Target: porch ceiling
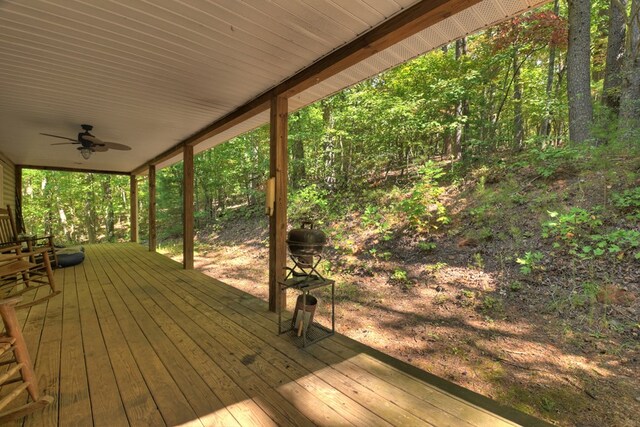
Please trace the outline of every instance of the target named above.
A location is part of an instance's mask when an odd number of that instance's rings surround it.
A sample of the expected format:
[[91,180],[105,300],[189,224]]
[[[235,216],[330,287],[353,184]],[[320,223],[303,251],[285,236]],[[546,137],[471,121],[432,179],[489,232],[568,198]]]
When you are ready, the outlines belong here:
[[[0,148],[15,164],[131,172],[205,127],[265,93],[335,51],[416,4],[416,0],[276,0],[264,1],[206,0],[135,2],[128,1],[4,0],[0,5]],[[470,7],[383,50],[294,95],[289,102],[289,110],[295,110],[425,52],[545,2],[541,0],[501,0],[464,1],[452,0],[447,3]],[[119,142],[133,147],[129,152],[109,150],[84,160],[72,146],[50,146],[57,140],[38,134],[42,132],[75,137],[82,123],[94,124],[94,134],[103,140]],[[219,133],[211,132],[194,148],[197,153],[267,122],[268,114],[263,112]],[[178,159],[167,154],[158,160],[161,167]]]

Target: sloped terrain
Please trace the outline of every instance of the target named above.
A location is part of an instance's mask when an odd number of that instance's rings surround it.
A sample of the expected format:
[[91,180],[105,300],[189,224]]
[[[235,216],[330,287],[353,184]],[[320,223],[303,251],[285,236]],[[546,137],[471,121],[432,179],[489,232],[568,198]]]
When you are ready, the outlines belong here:
[[[331,241],[322,265],[324,273],[337,280],[337,331],[501,402],[562,425],[635,426],[640,409],[640,198],[640,160],[632,152],[593,154],[561,152],[554,158],[528,157],[457,171],[458,180],[446,175],[439,179],[438,191],[423,191],[419,195],[425,199],[424,221],[416,222],[415,207],[403,201],[412,200],[420,181],[377,185],[375,198],[364,193],[338,218],[319,218]],[[267,299],[267,221],[262,217],[225,222],[218,233],[199,236],[197,267],[215,277],[262,298]],[[381,194],[391,194],[405,211],[386,209],[394,201],[380,199],[379,208],[370,202]],[[320,311],[326,315],[329,294],[320,294]]]

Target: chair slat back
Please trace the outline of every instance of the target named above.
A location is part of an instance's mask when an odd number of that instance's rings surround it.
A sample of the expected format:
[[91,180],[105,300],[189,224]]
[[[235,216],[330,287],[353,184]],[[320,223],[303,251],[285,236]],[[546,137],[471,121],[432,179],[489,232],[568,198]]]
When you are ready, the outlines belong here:
[[17,238],[17,234],[15,230],[15,224],[13,218],[9,209],[4,209],[0,208],[0,244],[6,244],[15,242]]

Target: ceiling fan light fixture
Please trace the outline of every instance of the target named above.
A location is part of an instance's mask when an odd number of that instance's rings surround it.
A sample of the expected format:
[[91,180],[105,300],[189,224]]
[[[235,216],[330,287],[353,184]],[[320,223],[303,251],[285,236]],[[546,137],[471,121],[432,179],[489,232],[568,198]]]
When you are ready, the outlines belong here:
[[81,126],[84,131],[79,133],[75,139],[63,136],[45,133],[40,133],[43,135],[65,140],[68,142],[50,144],[53,145],[79,145],[77,148],[84,160],[89,160],[94,152],[104,152],[111,149],[114,150],[127,151],[131,150],[131,147],[126,145],[113,142],[102,141],[89,132],[94,128],[90,125],[84,124]]
[[84,147],[79,150],[82,156],[85,160],[88,160],[91,156],[93,152],[93,149]]

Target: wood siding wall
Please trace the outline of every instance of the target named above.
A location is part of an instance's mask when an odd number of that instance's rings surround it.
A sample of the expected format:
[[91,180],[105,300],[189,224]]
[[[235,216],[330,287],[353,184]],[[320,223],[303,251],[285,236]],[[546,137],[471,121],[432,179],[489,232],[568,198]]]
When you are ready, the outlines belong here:
[[15,167],[14,163],[9,160],[1,151],[0,153],[0,164],[3,168],[2,193],[2,199],[1,204],[3,208],[8,204],[14,210],[15,200]]

